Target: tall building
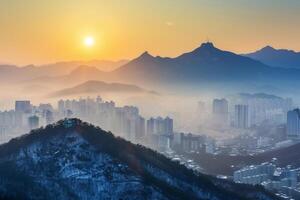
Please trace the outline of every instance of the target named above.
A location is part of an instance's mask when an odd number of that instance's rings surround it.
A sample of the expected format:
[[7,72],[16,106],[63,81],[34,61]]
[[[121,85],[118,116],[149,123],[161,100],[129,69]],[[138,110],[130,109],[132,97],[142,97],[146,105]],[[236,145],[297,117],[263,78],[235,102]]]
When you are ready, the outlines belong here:
[[228,125],[228,102],[227,100],[223,98],[224,99],[214,99],[213,102],[213,106],[212,110],[213,116],[213,124],[221,126]]
[[147,121],[147,134],[149,135],[153,134],[162,135],[172,135],[173,133],[173,119],[172,119],[168,117],[167,116],[164,120],[162,117],[159,117],[155,118],[151,118],[148,120]]
[[167,116],[164,120],[165,128],[165,134],[170,135],[174,134],[173,133],[173,119],[172,119],[168,117]]
[[64,113],[65,107],[65,102],[63,100],[59,100],[58,103],[58,110],[60,113]]
[[137,119],[136,128],[136,133],[137,131],[136,138],[138,139],[143,138],[145,135],[145,119],[143,117],[139,116]]
[[264,122],[270,122],[274,124],[278,125],[282,124],[286,122],[286,116],[287,112],[293,108],[293,102],[291,98],[287,98],[285,99],[281,97],[273,95],[262,93],[248,94],[250,93],[241,93],[233,97],[229,100],[235,105],[240,104],[244,105],[248,105],[249,109],[249,117],[250,125],[258,125]]
[[292,139],[296,139],[300,138],[300,109],[298,108],[287,112],[287,137]]
[[140,116],[135,116],[137,117],[132,118],[129,120],[130,124],[129,128],[130,132],[130,138],[127,138],[134,141],[141,141],[141,140],[145,135],[145,120],[144,118]]
[[235,119],[234,124],[235,128],[239,128],[244,129],[249,128],[249,109],[248,105],[235,105]]
[[50,124],[54,122],[54,119],[53,112],[49,110],[45,110],[43,113],[44,116],[46,121],[46,124]]
[[198,101],[198,103],[197,110],[198,108],[197,112],[200,113],[204,113],[205,111],[205,102],[201,101]]
[[35,129],[39,127],[39,117],[35,115],[33,116],[31,116],[28,118],[28,122],[30,130]]
[[170,141],[173,137],[173,121],[171,118],[167,117],[164,119],[162,117],[159,117],[155,118],[151,118],[148,120],[147,121],[147,137],[150,138],[150,144],[153,148],[164,149],[162,150],[170,149]]
[[205,144],[205,137],[203,136],[198,135],[194,135],[190,133],[186,134],[182,133],[180,133],[180,144],[181,150],[185,152],[198,151],[204,152],[205,150],[206,145]]
[[24,100],[20,101],[15,101],[15,110],[16,112],[25,113],[31,112],[32,107],[30,103],[31,102],[27,100]]
[[147,135],[154,134],[155,124],[155,119],[151,117],[148,121],[147,119],[147,126],[146,131]]

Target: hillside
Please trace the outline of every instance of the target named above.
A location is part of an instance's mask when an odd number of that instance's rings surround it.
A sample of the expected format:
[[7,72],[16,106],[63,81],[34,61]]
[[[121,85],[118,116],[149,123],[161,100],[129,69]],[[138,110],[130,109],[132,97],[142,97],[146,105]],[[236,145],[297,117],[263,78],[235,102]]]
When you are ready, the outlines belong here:
[[100,60],[92,60],[90,61],[71,61],[52,63],[40,66],[30,65],[22,67],[11,65],[0,64],[0,82],[15,82],[26,81],[43,77],[56,77],[63,76],[67,75],[81,66],[88,66],[96,69],[100,71],[112,71],[125,64],[129,61],[125,60],[116,61]]
[[137,86],[133,85],[118,83],[107,83],[100,81],[88,81],[70,88],[65,89],[57,91],[49,95],[52,97],[60,97],[73,95],[86,94],[94,94],[113,93],[150,93],[154,94],[154,92],[151,92]]
[[43,129],[34,130],[29,134],[12,140],[8,143],[0,146],[0,195],[17,199],[144,199],[208,199],[212,200],[256,199],[266,200],[277,199],[272,195],[268,193],[260,187],[241,185],[195,173],[157,153],[140,145],[135,145],[120,138],[115,138],[112,134],[76,119],[71,119],[58,122]]
[[220,174],[227,175],[231,176],[235,170],[239,169],[247,165],[259,164],[265,162],[270,162],[273,158],[277,158],[278,166],[280,167],[284,167],[288,165],[291,165],[295,167],[300,167],[300,144],[296,144],[289,147],[274,150],[251,156],[241,156],[219,155],[215,155],[203,153],[197,154],[185,154],[190,158],[196,161],[207,173],[215,175]]

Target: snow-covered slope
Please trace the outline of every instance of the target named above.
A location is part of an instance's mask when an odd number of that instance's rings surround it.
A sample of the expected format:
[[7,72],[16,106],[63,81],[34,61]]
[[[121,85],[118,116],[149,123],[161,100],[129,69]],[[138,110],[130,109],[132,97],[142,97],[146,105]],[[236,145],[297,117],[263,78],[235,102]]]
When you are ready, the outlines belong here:
[[[253,199],[270,200],[276,198],[259,188],[234,184],[203,175],[197,175],[182,166],[147,148],[132,144],[120,138],[115,138],[112,134],[77,120],[61,121],[44,129],[37,130],[20,138],[15,139],[6,144],[0,146],[0,196],[21,199],[120,199],[210,199],[214,200],[223,199]],[[71,121],[71,126],[65,124]]]

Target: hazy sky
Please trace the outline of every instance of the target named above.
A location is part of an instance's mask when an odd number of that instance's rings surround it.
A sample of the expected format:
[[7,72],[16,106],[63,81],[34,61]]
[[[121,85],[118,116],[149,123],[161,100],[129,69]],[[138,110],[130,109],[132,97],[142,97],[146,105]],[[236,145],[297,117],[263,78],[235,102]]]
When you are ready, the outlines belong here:
[[[287,48],[300,51],[300,0],[294,0],[102,0],[0,0],[0,62],[6,62],[20,64],[38,63],[37,64],[66,60],[99,59],[111,59],[132,58],[147,50],[154,55],[168,56],[172,57],[195,48],[208,38],[220,48],[238,52],[248,52],[269,44],[279,48]],[[84,47],[82,40],[86,36],[93,36],[97,43],[91,48]]]

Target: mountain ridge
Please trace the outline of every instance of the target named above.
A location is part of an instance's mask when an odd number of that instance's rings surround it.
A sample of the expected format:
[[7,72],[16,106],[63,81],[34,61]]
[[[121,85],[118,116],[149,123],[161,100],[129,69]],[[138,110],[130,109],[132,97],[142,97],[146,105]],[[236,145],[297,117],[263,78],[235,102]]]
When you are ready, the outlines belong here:
[[159,93],[153,91],[149,91],[138,86],[129,84],[118,83],[112,82],[114,83],[108,83],[101,81],[94,80],[90,80],[70,88],[63,89],[52,93],[48,96],[53,97],[59,97],[72,95],[85,94],[92,94],[113,93],[140,93],[157,94]]
[[285,68],[300,68],[300,52],[297,52],[293,50],[283,49],[275,49],[274,47],[267,45],[269,46],[264,47],[261,49],[251,53],[245,54],[243,54],[243,55],[260,61],[270,66],[280,67]]
[[253,79],[262,79],[261,73],[266,73],[270,68],[262,63],[247,57],[238,55],[228,51],[224,51],[217,48],[212,43],[208,42],[209,43],[204,43],[199,47],[190,52],[186,53],[174,58],[169,58],[155,57],[146,52],[117,69],[112,72],[120,75],[127,76],[132,79],[142,76],[146,79],[155,79],[161,80],[165,79],[168,81],[170,80],[183,81],[216,80],[214,81],[221,80],[230,81],[231,79],[240,80],[248,80],[251,73]]

